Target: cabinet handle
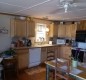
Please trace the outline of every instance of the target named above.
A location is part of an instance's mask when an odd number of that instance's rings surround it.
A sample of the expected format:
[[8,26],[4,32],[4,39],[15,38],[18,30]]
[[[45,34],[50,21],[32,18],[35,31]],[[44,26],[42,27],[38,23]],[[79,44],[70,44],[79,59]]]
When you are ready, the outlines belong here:
[[46,53],[56,53],[53,51],[49,51]]

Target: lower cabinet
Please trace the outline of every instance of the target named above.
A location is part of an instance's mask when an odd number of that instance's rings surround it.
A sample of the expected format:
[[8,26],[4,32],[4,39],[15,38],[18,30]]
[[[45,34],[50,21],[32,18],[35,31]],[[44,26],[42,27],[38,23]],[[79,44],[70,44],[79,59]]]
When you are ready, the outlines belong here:
[[71,47],[67,46],[66,46],[60,45],[62,46],[49,46],[38,48],[29,48],[15,49],[16,53],[17,53],[18,63],[18,69],[21,69],[19,70],[32,67],[39,65],[40,63],[44,63],[47,59],[47,52],[51,52],[49,51],[53,52],[51,51],[55,52],[55,56],[59,58],[63,58],[70,59],[69,55],[70,57],[71,55]]
[[46,47],[42,47],[41,50],[41,63],[44,63],[47,59],[47,52],[54,52],[56,56],[58,56],[58,52],[57,54],[58,48],[55,46],[50,46]]
[[28,51],[30,49],[26,48],[28,49],[17,49],[15,50],[17,55],[18,61],[18,68],[19,70],[24,69],[28,67],[28,56],[29,58]]
[[44,63],[46,61],[47,55],[47,48],[46,47],[42,47],[41,50],[41,63]]

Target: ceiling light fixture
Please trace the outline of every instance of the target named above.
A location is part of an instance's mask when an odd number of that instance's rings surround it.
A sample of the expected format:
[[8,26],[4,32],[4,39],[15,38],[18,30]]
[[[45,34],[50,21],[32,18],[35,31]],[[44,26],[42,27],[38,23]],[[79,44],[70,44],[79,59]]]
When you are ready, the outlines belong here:
[[67,12],[69,5],[69,3],[65,3],[64,5],[65,13]]
[[68,9],[73,2],[73,0],[60,0],[60,2],[63,6],[65,10],[65,14],[68,10]]

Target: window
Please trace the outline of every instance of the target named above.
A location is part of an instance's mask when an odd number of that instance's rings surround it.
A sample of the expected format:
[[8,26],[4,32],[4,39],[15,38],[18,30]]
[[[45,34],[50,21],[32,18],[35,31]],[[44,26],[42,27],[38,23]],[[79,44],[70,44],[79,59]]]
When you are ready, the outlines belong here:
[[37,23],[36,26],[36,42],[41,42],[46,41],[46,31],[47,25],[45,24]]

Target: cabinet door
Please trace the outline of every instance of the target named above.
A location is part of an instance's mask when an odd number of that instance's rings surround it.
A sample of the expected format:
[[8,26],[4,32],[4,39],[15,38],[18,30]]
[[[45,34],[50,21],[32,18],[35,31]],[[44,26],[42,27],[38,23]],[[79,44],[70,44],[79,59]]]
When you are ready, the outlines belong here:
[[54,27],[53,34],[54,36],[58,36],[58,23],[54,23]]
[[76,36],[77,24],[72,24],[71,29],[71,38],[75,39]]
[[86,30],[86,20],[84,20],[79,22],[81,23],[79,25],[78,23],[77,30]]
[[35,22],[33,21],[27,21],[27,36],[30,37],[34,37],[35,35]]
[[21,50],[15,50],[17,54],[18,58],[18,67],[19,69],[23,69],[28,67],[28,57],[29,59],[28,51],[29,53],[28,49],[21,49],[23,50],[19,49]]
[[65,25],[58,25],[58,37],[65,37]]
[[51,23],[49,29],[49,37],[58,36],[58,24],[56,23]]
[[53,37],[54,35],[54,23],[51,23],[49,27],[49,37]]
[[65,27],[66,30],[65,31],[66,34],[65,35],[66,38],[71,38],[71,34],[72,24],[66,24]]
[[41,61],[42,63],[46,61],[47,57],[47,48],[46,47],[42,47],[41,50]]
[[14,35],[22,37],[26,36],[26,29],[27,25],[26,20],[17,20],[16,18],[14,25]]

